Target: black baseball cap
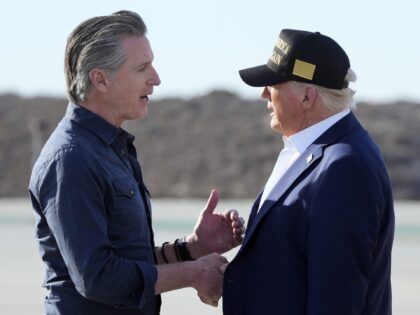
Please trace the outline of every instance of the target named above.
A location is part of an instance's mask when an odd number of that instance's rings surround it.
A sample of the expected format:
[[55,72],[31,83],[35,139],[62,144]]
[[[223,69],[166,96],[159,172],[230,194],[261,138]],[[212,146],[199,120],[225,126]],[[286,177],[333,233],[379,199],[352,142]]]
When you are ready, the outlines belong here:
[[349,58],[343,49],[331,38],[316,32],[312,32],[288,29],[284,29],[280,33],[275,45],[272,55],[266,64],[238,71],[242,79],[248,85],[256,87],[269,86],[292,80],[309,83],[332,89],[342,89],[347,87],[348,83],[344,79],[350,66]]

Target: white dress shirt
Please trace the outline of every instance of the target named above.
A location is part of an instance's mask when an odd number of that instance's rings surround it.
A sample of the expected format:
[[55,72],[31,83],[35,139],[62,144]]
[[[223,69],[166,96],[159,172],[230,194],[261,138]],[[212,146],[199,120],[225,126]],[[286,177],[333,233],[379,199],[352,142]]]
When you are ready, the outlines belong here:
[[260,209],[266,199],[275,201],[280,197],[279,194],[278,183],[282,177],[290,167],[309,146],[320,136],[327,130],[345,116],[350,113],[350,109],[346,109],[325,119],[293,135],[289,137],[283,137],[284,147],[281,151],[271,174],[266,184],[260,201],[259,207]]

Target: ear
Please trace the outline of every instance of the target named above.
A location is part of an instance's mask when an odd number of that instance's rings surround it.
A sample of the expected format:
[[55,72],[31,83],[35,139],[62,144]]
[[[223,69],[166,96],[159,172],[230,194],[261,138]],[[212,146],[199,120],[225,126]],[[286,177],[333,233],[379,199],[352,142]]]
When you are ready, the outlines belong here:
[[103,70],[97,68],[93,68],[89,73],[89,77],[91,82],[93,86],[94,87],[101,92],[105,92],[108,90],[109,86],[109,81],[106,74]]
[[318,92],[315,88],[311,86],[307,86],[305,89],[305,93],[303,98],[301,102],[302,102],[302,107],[307,110],[313,108],[318,96]]

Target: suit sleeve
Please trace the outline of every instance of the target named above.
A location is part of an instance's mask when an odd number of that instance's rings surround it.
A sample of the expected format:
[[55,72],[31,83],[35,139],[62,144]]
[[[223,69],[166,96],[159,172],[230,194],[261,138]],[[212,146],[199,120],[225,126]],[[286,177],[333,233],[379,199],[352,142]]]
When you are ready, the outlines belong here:
[[73,151],[59,156],[47,167],[39,191],[40,203],[49,226],[57,243],[61,255],[78,292],[83,296],[88,299],[123,308],[141,308],[154,294],[154,286],[157,279],[156,267],[143,262],[126,259],[118,256],[115,252],[107,236],[107,216],[104,201],[104,192],[94,163],[81,153]]
[[319,179],[318,188],[312,200],[310,208],[308,242],[308,292],[307,315],[332,314],[361,314],[361,310],[366,298],[375,247],[378,236],[384,200],[381,189],[380,179],[373,172],[371,167],[357,157],[347,156],[332,163]]

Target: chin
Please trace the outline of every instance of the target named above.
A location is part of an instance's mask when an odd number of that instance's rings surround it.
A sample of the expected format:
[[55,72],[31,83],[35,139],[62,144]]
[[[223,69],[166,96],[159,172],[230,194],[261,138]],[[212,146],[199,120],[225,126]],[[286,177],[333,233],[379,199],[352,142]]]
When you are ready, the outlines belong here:
[[279,123],[277,121],[271,120],[270,125],[271,129],[276,130],[279,128]]
[[146,111],[142,113],[138,115],[137,115],[136,119],[142,119],[147,117],[148,113],[147,111]]
[[134,114],[135,118],[133,119],[141,119],[147,117],[148,113],[148,108],[146,107],[140,107],[142,108],[138,108],[138,109]]
[[271,127],[272,130],[279,133],[283,133],[281,131],[280,125],[277,123],[272,122],[270,127]]

